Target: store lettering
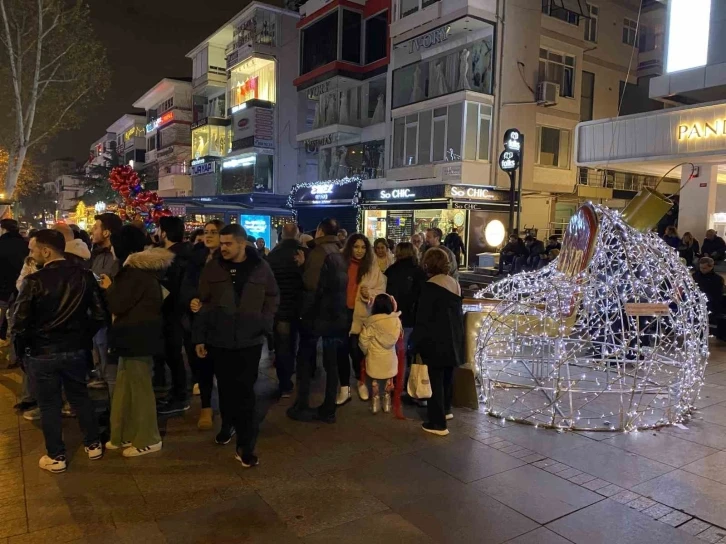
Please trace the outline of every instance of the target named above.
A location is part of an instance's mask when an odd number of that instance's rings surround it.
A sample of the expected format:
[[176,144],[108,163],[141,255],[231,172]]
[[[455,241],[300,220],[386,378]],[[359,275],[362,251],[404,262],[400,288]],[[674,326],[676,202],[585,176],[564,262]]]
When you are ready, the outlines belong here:
[[451,196],[454,198],[464,198],[481,199],[490,200],[496,198],[491,191],[486,189],[473,187],[464,188],[456,187],[451,186]]
[[678,139],[696,139],[707,138],[710,136],[721,136],[726,135],[726,119],[724,120],[716,120],[713,124],[708,122],[702,123],[693,123],[692,125],[684,124],[678,126]]
[[448,25],[433,30],[421,36],[414,38],[409,41],[409,54],[422,49],[427,49],[435,45],[442,43],[447,40],[451,29],[452,28]]
[[311,187],[311,194],[316,199],[314,200],[325,201],[329,199],[329,193],[333,193],[334,184],[320,184]]
[[398,199],[413,198],[416,196],[414,192],[413,194],[410,189],[397,189],[390,191],[386,191],[384,190],[380,191],[380,199]]
[[320,95],[324,94],[331,90],[331,81],[330,80],[314,86],[307,90],[307,95],[308,99],[313,100],[318,99]]

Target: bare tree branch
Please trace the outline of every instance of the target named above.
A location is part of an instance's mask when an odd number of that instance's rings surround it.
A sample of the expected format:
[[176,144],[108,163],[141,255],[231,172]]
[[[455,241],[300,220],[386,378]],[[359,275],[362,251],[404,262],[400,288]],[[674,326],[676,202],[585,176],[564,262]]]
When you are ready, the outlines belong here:
[[21,143],[24,138],[25,128],[22,110],[23,106],[22,97],[19,85],[19,76],[16,64],[14,46],[13,48],[11,33],[6,9],[5,0],[0,0],[0,12],[3,20],[8,53],[12,73],[13,85],[16,106],[17,138]]
[[57,64],[67,53],[77,45],[76,42],[73,42],[61,53],[53,59],[44,65],[40,70],[41,73],[50,67]]
[[47,130],[42,134],[33,140],[29,142],[28,146],[34,145],[40,141],[55,130],[62,122],[65,116],[73,107],[76,103],[80,100],[90,91],[90,87],[87,87],[61,111],[58,118],[54,124]]

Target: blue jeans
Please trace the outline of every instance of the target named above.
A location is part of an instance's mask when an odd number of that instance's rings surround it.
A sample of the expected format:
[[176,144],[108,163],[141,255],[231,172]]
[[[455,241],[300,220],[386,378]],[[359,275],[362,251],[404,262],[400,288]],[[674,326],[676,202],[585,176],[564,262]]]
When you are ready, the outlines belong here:
[[89,446],[99,441],[98,428],[92,402],[88,394],[86,379],[88,355],[84,350],[49,355],[29,356],[25,357],[25,368],[34,386],[38,404],[41,412],[41,424],[49,457],[54,458],[67,454],[62,435],[62,390],[65,390],[67,399],[77,415],[80,428],[84,436],[84,445]]

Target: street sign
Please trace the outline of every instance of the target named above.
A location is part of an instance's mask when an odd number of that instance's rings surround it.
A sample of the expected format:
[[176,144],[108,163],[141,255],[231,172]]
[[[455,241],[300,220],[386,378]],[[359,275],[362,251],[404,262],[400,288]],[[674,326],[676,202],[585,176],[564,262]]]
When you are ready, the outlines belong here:
[[501,169],[507,172],[514,171],[518,169],[520,165],[521,159],[519,151],[513,151],[505,150],[500,154],[499,161],[499,165]]

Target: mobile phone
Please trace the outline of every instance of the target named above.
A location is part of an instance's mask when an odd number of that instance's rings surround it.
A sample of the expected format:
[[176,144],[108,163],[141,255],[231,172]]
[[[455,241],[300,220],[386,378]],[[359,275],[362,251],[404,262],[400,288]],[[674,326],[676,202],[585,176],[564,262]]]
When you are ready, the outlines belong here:
[[94,272],[92,272],[92,273],[94,277],[97,282],[101,282],[101,277]]

